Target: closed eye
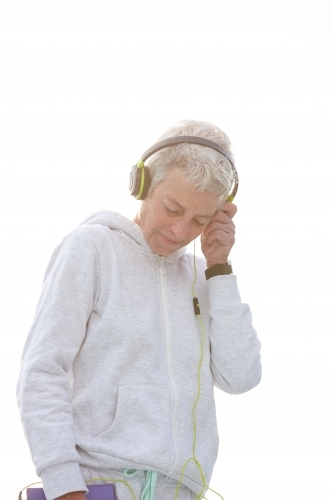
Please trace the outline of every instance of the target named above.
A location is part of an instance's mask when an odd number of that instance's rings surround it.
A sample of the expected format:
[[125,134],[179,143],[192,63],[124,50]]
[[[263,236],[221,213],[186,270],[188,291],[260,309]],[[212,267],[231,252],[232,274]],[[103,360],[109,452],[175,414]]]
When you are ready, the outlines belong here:
[[205,221],[204,223],[200,223],[200,222],[194,219],[194,223],[198,226],[201,226],[205,225]]
[[[166,211],[170,214],[171,214],[175,216],[182,215],[182,213],[181,212],[176,210],[172,210],[165,205],[164,204]],[[205,224],[205,222],[202,223],[195,219],[193,219],[194,224],[198,226],[204,226]]]
[[178,211],[174,211],[170,209],[166,206],[165,207],[165,208],[169,214],[170,213],[176,215],[180,215],[180,212]]

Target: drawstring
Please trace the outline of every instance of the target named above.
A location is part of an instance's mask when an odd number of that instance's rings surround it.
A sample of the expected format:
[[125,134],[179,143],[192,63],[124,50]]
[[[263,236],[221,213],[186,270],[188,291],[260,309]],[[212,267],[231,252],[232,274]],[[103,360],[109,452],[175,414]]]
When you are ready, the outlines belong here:
[[154,495],[157,478],[157,474],[159,474],[155,471],[147,471],[146,481],[146,485],[141,495],[141,500],[154,500]]
[[[154,471],[151,471],[147,470],[146,473],[146,482],[144,490],[143,490],[141,495],[140,500],[154,500],[154,495],[156,484],[158,472]],[[127,477],[132,477],[136,475],[139,470],[137,469],[124,469],[123,472]]]

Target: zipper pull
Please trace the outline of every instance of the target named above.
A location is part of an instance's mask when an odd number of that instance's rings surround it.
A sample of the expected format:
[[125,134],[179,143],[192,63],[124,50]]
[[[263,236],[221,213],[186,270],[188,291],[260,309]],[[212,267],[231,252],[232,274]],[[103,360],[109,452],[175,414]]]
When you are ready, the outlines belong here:
[[161,266],[160,264],[159,270],[160,274],[164,275],[166,274],[166,270],[164,266],[164,257],[161,256],[159,257],[160,261]]

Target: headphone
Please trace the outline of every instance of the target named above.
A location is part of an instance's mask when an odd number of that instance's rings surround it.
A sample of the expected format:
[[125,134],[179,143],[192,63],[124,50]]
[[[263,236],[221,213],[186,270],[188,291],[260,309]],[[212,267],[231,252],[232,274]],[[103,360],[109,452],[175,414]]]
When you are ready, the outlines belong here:
[[[159,141],[143,153],[137,164],[132,167],[130,174],[129,183],[128,187],[131,195],[136,197],[137,200],[142,200],[146,197],[151,181],[149,167],[144,165],[145,161],[156,152],[167,147],[183,143],[192,143],[208,147],[215,150],[225,157],[227,158],[236,174],[237,173],[233,159],[230,153],[215,143],[206,139],[194,136],[179,136]],[[232,202],[237,192],[239,182],[235,182],[231,192],[228,196],[227,201]]]

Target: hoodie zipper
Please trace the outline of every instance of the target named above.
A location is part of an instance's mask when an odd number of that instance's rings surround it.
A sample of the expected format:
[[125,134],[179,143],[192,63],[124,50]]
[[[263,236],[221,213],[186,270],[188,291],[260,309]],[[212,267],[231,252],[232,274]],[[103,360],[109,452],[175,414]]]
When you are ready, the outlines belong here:
[[173,424],[173,436],[176,455],[175,461],[174,465],[168,475],[172,474],[175,470],[177,465],[178,454],[177,450],[176,429],[176,418],[178,403],[178,392],[177,387],[172,374],[171,359],[171,331],[168,310],[166,296],[165,283],[165,279],[166,269],[164,266],[164,257],[159,256],[160,265],[159,270],[160,275],[161,291],[164,314],[165,319],[166,331],[167,358],[168,371],[169,375],[173,388],[175,404],[174,403]]

